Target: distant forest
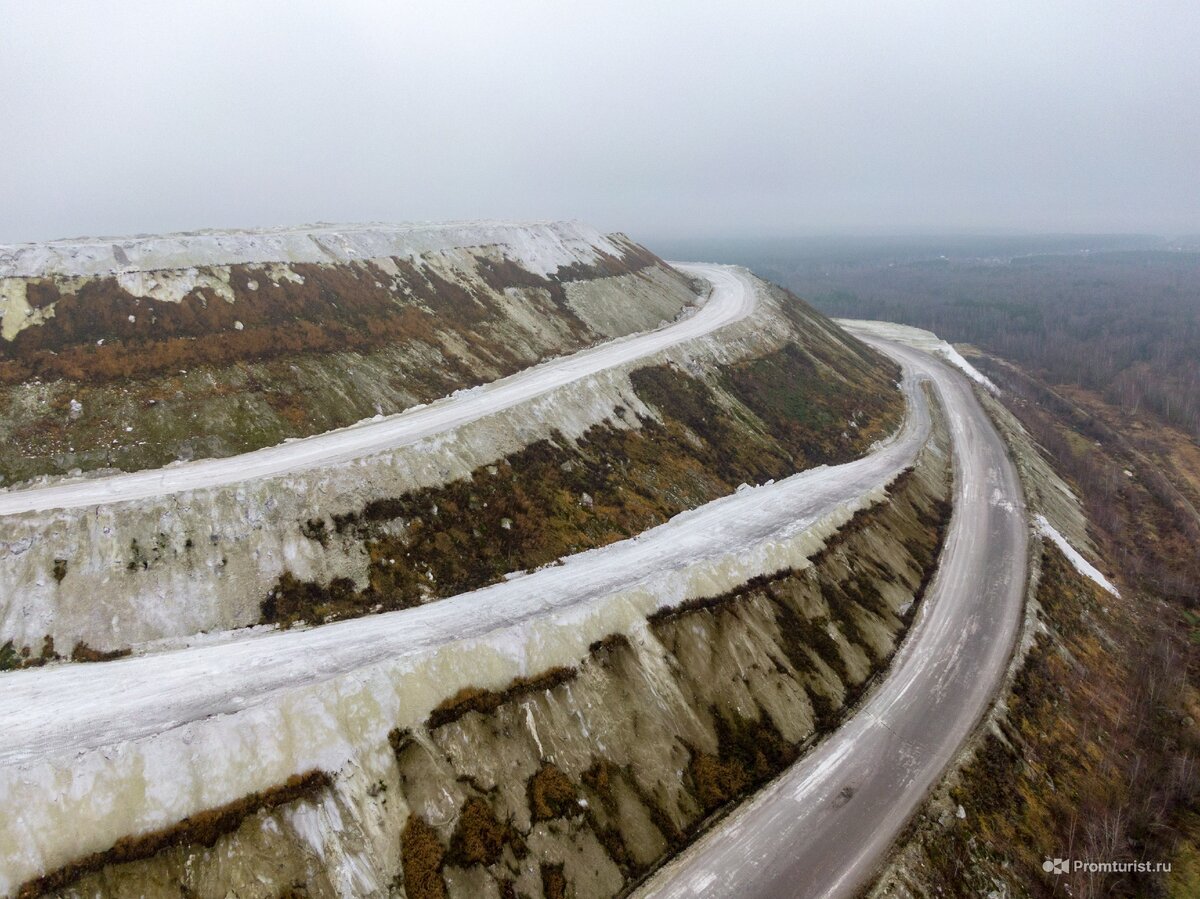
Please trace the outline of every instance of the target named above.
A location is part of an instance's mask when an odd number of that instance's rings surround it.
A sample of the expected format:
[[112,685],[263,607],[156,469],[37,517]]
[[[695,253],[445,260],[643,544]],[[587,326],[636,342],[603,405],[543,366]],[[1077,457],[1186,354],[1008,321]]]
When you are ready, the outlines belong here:
[[675,257],[739,263],[786,287],[831,316],[886,319],[930,329],[952,342],[968,342],[1020,364],[1049,384],[1077,384],[1101,393],[1108,401],[1128,410],[1148,411],[1200,438],[1200,245],[1196,240],[1170,241],[1155,238],[1114,236],[981,239],[936,239],[697,242],[654,248]]

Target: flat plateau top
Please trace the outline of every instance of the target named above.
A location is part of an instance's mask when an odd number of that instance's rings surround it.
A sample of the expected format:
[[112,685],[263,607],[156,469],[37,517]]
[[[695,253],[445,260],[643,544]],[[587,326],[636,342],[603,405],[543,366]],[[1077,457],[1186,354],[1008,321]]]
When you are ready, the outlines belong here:
[[301,226],[240,230],[208,230],[111,238],[90,237],[21,244],[0,244],[0,278],[85,277],[119,273],[255,263],[330,263],[394,256],[409,257],[440,250],[501,245],[513,256],[546,273],[576,261],[593,261],[600,252],[620,255],[620,247],[598,230],[579,222],[534,222],[466,221],[442,223],[402,223],[318,224]]

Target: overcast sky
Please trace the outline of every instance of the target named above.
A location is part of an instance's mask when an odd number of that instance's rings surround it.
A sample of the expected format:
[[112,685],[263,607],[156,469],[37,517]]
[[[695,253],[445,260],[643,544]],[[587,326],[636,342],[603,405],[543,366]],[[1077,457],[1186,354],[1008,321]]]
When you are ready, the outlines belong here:
[[329,221],[575,218],[643,238],[957,231],[1101,231],[1200,232],[1200,4],[1193,0],[945,0],[790,2],[530,2],[431,0],[427,2],[224,2],[0,0],[0,243],[69,236]]

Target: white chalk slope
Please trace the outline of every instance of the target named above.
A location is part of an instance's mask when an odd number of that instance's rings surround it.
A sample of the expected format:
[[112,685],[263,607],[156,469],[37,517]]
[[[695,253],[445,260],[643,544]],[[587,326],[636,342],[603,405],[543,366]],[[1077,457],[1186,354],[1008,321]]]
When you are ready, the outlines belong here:
[[[5,675],[0,700],[7,731],[0,745],[0,802],[13,813],[0,817],[0,894],[49,868],[109,846],[120,836],[166,825],[314,767],[337,772],[350,763],[369,777],[387,748],[387,730],[417,722],[447,693],[467,684],[500,685],[515,676],[578,660],[592,640],[612,631],[636,634],[654,608],[729,589],[755,575],[798,564],[858,507],[881,496],[884,485],[915,458],[929,431],[929,416],[916,380],[930,378],[947,404],[959,477],[948,556],[954,563],[936,579],[921,618],[882,691],[834,739],[780,781],[784,794],[754,804],[727,842],[718,831],[658,886],[664,895],[768,893],[804,883],[814,896],[850,892],[884,851],[983,708],[1015,633],[1024,553],[1021,496],[1001,445],[959,377],[923,353],[893,349],[904,363],[911,413],[901,433],[862,460],[810,471],[709,504],[640,536],[516,579],[415,610],[91,666],[62,666]],[[402,416],[228,460],[11,493],[16,509],[80,506],[240,480],[348,458],[459,422],[548,388],[713,330],[752,311],[755,291],[744,274],[721,267],[691,267],[714,283],[714,295],[696,315],[674,325],[555,362]],[[1005,501],[991,501],[997,485]]]
[[345,428],[227,458],[199,460],[158,469],[102,477],[60,481],[44,486],[0,492],[0,516],[52,509],[70,509],[171,494],[189,490],[222,486],[346,461],[413,443],[529,400],[561,386],[704,335],[747,316],[756,307],[755,290],[748,274],[725,266],[684,266],[680,269],[708,279],[715,286],[708,300],[693,312],[662,328],[614,341],[541,364],[508,377],[455,394],[437,402]]
[[[447,694],[469,684],[500,686],[517,676],[579,661],[593,640],[614,632],[636,634],[654,609],[733,588],[754,576],[802,564],[860,506],[882,497],[885,485],[915,459],[929,432],[930,417],[915,379],[928,371],[918,359],[904,379],[912,410],[902,431],[867,457],[845,465],[818,468],[716,501],[635,538],[570,558],[565,563],[418,609],[90,666],[65,665],[4,675],[0,703],[7,729],[0,745],[0,799],[16,813],[0,818],[0,892],[81,855],[106,848],[122,836],[165,825],[315,767],[330,771],[378,765],[390,728],[418,723]],[[746,275],[721,267],[689,267],[713,281],[715,292],[700,314],[647,338],[660,341],[712,329],[754,307],[754,290]],[[587,355],[562,361],[556,378],[591,370],[597,361]],[[633,341],[621,341],[602,359],[624,360]],[[448,406],[472,402],[461,395]]]
[[915,409],[902,430],[869,456],[838,466],[821,466],[769,485],[743,488],[736,493],[682,514],[640,536],[569,557],[563,562],[494,585],[414,609],[329,624],[308,630],[270,632],[231,642],[133,658],[94,666],[66,665],[6,675],[0,709],[6,723],[5,740],[0,742],[0,764],[31,761],[48,752],[80,751],[154,734],[187,721],[243,711],[249,706],[270,702],[277,691],[326,681],[372,665],[430,651],[451,642],[488,635],[575,606],[584,606],[636,588],[652,599],[653,609],[688,598],[666,585],[675,574],[715,561],[751,570],[744,578],[785,567],[757,557],[765,543],[787,543],[827,514],[872,497],[913,460],[928,435],[930,417],[912,379],[907,384]]
[[416,259],[422,254],[448,249],[499,246],[529,270],[545,276],[573,263],[597,261],[601,252],[619,256],[624,251],[617,243],[585,224],[569,222],[527,223],[479,221],[450,223],[362,224],[323,224],[271,229],[233,230],[206,230],[153,236],[79,238],[27,244],[0,245],[0,278],[59,276],[72,277],[245,264],[346,262],[385,257]]

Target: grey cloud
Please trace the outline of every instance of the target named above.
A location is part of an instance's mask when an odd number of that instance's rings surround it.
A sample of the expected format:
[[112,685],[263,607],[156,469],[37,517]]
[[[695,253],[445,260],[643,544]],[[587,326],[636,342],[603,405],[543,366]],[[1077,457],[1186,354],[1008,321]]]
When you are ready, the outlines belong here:
[[844,231],[1029,230],[1200,232],[1200,8],[1195,3],[1057,0],[783,3],[346,2],[0,2],[0,242],[76,235],[336,221],[480,218],[576,218],[639,236],[778,235]]

